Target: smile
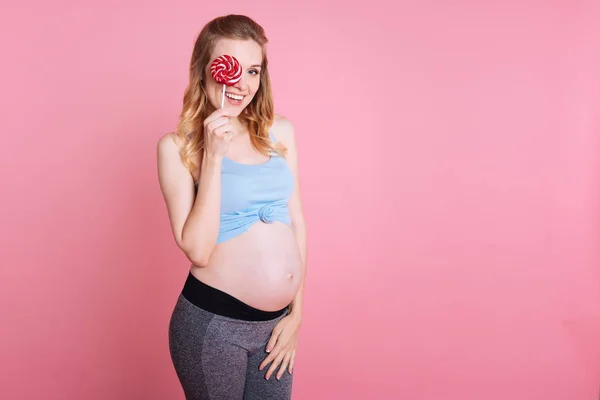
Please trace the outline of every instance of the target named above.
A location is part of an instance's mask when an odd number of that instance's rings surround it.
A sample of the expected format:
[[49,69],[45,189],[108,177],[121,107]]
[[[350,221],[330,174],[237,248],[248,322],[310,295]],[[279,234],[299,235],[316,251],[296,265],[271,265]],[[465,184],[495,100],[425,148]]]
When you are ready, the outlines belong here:
[[227,97],[232,99],[235,100],[241,101],[246,96],[232,94],[227,92],[225,94]]

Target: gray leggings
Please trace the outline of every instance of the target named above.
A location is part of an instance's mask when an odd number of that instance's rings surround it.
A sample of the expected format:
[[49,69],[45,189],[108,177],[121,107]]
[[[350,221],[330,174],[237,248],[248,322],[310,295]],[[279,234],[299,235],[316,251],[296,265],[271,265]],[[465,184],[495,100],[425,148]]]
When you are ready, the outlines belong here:
[[187,400],[282,400],[291,399],[292,377],[286,369],[280,380],[276,379],[280,364],[267,381],[265,376],[270,364],[260,371],[258,367],[268,354],[265,349],[273,328],[285,314],[273,320],[265,321],[248,321],[230,318],[209,312],[193,304],[180,294],[172,314],[169,325],[169,346],[171,358]]

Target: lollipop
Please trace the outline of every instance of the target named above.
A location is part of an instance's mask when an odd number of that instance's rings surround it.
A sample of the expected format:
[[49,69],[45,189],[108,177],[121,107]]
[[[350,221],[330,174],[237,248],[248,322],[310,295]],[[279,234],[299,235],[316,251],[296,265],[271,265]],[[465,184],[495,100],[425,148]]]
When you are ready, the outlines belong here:
[[210,68],[212,77],[219,83],[223,84],[221,109],[224,105],[225,91],[226,86],[232,86],[238,82],[241,78],[242,70],[241,66],[237,59],[229,55],[224,55],[215,59],[212,63]]

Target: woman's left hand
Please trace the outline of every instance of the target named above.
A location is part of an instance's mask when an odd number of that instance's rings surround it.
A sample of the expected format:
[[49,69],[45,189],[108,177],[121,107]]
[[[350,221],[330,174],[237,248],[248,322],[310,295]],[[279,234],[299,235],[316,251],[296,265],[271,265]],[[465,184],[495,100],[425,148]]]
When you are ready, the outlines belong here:
[[281,365],[276,377],[279,380],[287,368],[290,375],[293,371],[294,362],[298,337],[298,333],[301,323],[301,317],[290,313],[281,319],[274,328],[270,339],[267,344],[266,351],[270,353],[259,366],[259,370],[261,370],[272,361],[273,361],[266,374],[267,381],[278,366]]

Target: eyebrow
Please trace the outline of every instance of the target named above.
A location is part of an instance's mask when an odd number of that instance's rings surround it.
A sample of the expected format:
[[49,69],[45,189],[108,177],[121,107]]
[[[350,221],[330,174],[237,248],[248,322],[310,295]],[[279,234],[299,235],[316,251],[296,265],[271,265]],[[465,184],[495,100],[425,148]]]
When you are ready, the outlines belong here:
[[261,68],[261,65],[259,64],[255,64],[249,67],[252,68],[257,68],[255,67]]

